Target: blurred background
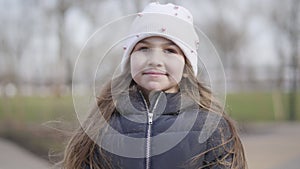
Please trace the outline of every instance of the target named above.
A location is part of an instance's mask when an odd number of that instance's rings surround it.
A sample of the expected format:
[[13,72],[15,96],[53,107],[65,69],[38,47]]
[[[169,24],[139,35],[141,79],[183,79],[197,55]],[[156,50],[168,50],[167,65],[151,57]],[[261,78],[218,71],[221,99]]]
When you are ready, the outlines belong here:
[[[77,56],[88,38],[100,27],[106,23],[123,16],[141,11],[150,0],[44,0],[0,0],[0,139],[0,150],[8,146],[19,146],[29,151],[31,155],[36,156],[47,166],[60,159],[66,140],[78,124],[72,101],[72,74]],[[261,169],[293,169],[296,165],[299,166],[300,148],[296,143],[300,141],[300,129],[299,125],[300,113],[300,39],[300,0],[265,0],[261,1],[257,0],[248,1],[244,0],[172,0],[166,1],[160,0],[161,3],[172,2],[183,6],[190,10],[194,17],[194,22],[213,43],[221,58],[225,71],[227,82],[227,96],[226,103],[228,112],[238,123],[245,146],[250,168]],[[86,58],[86,68],[81,70],[82,76],[73,83],[81,88],[83,92],[89,87],[85,85],[85,75],[93,72],[88,65],[96,60]],[[89,51],[92,56],[101,53],[101,47]],[[0,165],[4,161],[7,151],[0,151]]]

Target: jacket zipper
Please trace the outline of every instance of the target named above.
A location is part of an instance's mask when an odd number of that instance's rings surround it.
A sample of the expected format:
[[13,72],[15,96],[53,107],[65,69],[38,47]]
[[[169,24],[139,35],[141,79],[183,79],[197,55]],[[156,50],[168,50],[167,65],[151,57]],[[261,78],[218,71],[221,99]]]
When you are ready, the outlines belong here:
[[151,147],[151,136],[152,128],[153,118],[153,114],[157,106],[158,102],[159,99],[161,95],[161,92],[158,97],[158,98],[157,98],[152,110],[151,112],[148,106],[147,102],[142,93],[141,94],[147,111],[147,115],[148,119],[147,118],[148,126],[147,130],[146,147],[146,169],[150,169],[150,159],[151,151],[150,153]]

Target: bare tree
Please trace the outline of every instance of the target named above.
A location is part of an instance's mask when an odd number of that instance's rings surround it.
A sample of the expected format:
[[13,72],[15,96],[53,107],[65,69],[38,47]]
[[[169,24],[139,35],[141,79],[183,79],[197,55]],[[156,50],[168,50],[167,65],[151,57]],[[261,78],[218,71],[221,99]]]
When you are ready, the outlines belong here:
[[[206,31],[208,35],[212,40],[213,44],[215,45],[217,50],[220,55],[222,62],[224,66],[225,72],[228,80],[234,84],[240,83],[241,79],[239,78],[242,77],[240,65],[241,61],[240,54],[241,49],[246,45],[247,41],[247,24],[242,21],[241,20],[240,27],[233,26],[227,19],[223,9],[222,3],[218,3],[214,2],[216,7],[216,11],[218,11],[218,16],[207,27]],[[245,18],[248,14],[243,14]]]
[[[71,1],[65,0],[60,0],[58,4],[57,13],[59,26],[58,31],[58,35],[60,44],[59,49],[60,62],[64,63],[65,64],[66,74],[65,80],[66,80],[67,85],[71,85],[71,79],[72,75],[71,74],[72,70],[70,61],[69,57],[67,53],[68,48],[67,47],[67,41],[65,29],[65,15],[67,11],[70,7],[71,5]],[[61,83],[63,83],[62,81]]]
[[1,56],[6,62],[6,70],[3,76],[6,80],[4,81],[15,83],[18,87],[22,81],[22,76],[20,73],[20,62],[26,49],[31,42],[31,38],[33,34],[33,30],[32,25],[33,25],[33,21],[31,17],[28,13],[28,5],[24,2],[20,2],[26,4],[20,5],[19,16],[25,16],[21,19],[15,18],[13,19],[8,16],[3,16],[2,20],[4,24],[2,24],[0,34],[1,34],[0,39],[1,43],[0,48],[2,52]]
[[[278,74],[277,83],[278,89],[284,89],[284,81],[288,79],[289,99],[289,116],[289,120],[295,120],[296,118],[297,83],[298,79],[299,63],[299,19],[300,19],[299,14],[299,6],[300,4],[298,0],[290,0],[285,2],[277,1],[274,5],[273,10],[271,10],[271,18],[272,22],[276,29],[274,37],[275,37],[275,47],[277,51],[278,60],[279,60],[278,70]],[[290,47],[290,51],[286,49]],[[288,42],[286,44],[282,42]]]
[[289,112],[290,112],[289,116],[289,120],[296,120],[296,109],[297,103],[296,105],[297,97],[297,87],[299,63],[299,35],[300,31],[299,26],[300,25],[299,18],[300,20],[299,14],[300,4],[299,0],[293,0],[291,3],[292,7],[289,18],[290,18],[290,22],[288,31],[289,37],[288,35],[291,45],[292,49],[291,54],[290,64],[292,75],[290,87],[290,98],[289,102],[290,102],[289,106],[290,108]]

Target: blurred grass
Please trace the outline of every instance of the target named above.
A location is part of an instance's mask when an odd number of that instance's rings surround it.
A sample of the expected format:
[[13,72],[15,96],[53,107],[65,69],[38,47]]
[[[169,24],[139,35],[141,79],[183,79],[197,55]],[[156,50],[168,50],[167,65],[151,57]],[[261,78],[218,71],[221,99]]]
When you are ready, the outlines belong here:
[[[44,123],[50,121],[62,121],[62,123],[50,127],[52,127],[64,130],[64,127],[69,126],[66,123],[78,124],[74,110],[71,96],[54,97],[56,96],[42,97],[35,96],[33,97],[27,97],[20,96],[12,98],[0,98],[0,136],[11,140],[17,143],[42,157],[47,159],[49,151],[62,152],[66,140],[67,134],[45,126]],[[284,94],[276,95],[277,101],[275,105],[274,98],[274,93],[243,93],[227,94],[227,106],[229,114],[236,120],[239,122],[249,122],[283,120],[288,118],[288,95]],[[282,104],[282,116],[279,118],[275,116],[275,108],[278,103]],[[300,120],[300,105],[298,100],[297,108],[297,119]],[[298,99],[300,98],[300,92],[298,92]]]
[[[284,120],[288,119],[289,111],[289,95],[286,93],[282,94],[266,92],[254,92],[250,93],[227,94],[227,107],[229,111],[230,116],[231,116],[236,120],[240,122],[245,122],[243,121],[250,122],[270,121],[279,120]],[[300,96],[300,91],[297,94],[298,101],[296,103],[297,108],[296,117],[298,121],[300,118],[300,106],[299,102]],[[278,111],[278,107],[280,108]]]
[[[76,119],[71,96],[67,96],[57,97],[53,96],[45,97],[41,97],[35,96],[31,97],[17,96],[19,97],[7,98],[0,98],[0,136],[15,142],[20,145],[43,158],[48,159],[48,154],[52,152],[62,152],[68,132],[70,126],[63,124],[66,123],[73,123]],[[56,160],[55,157],[51,159]],[[50,122],[54,120],[54,123]]]
[[28,97],[18,96],[20,97],[6,98],[0,98],[0,119],[12,119],[15,121],[19,121],[21,122],[26,121],[26,123],[38,123],[56,119],[59,118],[72,119],[74,115],[73,114],[74,110],[72,102],[72,98],[69,96],[57,97],[53,96],[45,97],[37,97],[39,96],[32,97]]
[[[28,97],[18,96],[20,97],[8,98],[0,98],[0,122],[11,121],[20,123],[33,124],[40,124],[48,121],[55,120],[59,120],[76,121],[76,118],[72,101],[72,97],[70,96],[54,97],[56,96],[42,97],[35,96],[33,97]],[[275,110],[274,109],[274,99],[272,93],[266,93],[258,92],[256,93],[236,93],[227,95],[227,107],[231,116],[237,120],[248,121],[265,121],[276,120],[274,114]],[[288,94],[281,94],[280,98],[282,105],[282,110],[284,114],[283,120],[287,118],[288,112]],[[298,100],[297,108],[297,118],[300,119],[300,105]],[[299,101],[300,96],[300,92],[298,92],[298,99]]]

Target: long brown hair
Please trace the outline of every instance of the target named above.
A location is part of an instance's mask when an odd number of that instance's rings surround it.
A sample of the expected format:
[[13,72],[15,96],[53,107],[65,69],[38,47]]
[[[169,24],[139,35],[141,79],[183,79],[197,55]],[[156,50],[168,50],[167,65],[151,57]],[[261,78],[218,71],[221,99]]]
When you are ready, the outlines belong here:
[[[132,80],[129,69],[127,66],[123,74],[109,82],[102,90],[97,98],[97,104],[81,127],[78,128],[66,147],[63,161],[61,163],[62,169],[81,169],[88,165],[92,169],[107,169],[112,168],[111,165],[112,161],[102,152],[102,150],[94,140],[101,140],[101,132],[105,132],[104,120],[109,121],[116,108],[113,99],[113,94],[120,94],[125,91],[126,82]],[[233,160],[230,165],[232,169],[243,169],[247,167],[243,147],[234,123],[224,112],[223,109],[214,97],[210,90],[198,81],[193,72],[190,62],[187,59],[184,70],[184,75],[180,83],[180,91],[196,102],[200,108],[207,110],[209,112],[215,112],[221,114],[227,122],[232,136],[227,140],[222,140],[221,144],[194,157],[190,162],[192,164],[196,164],[198,160],[202,158],[206,153],[226,144],[233,143],[232,148],[228,151],[226,156],[233,155]],[[226,165],[225,161],[217,160],[217,163]],[[119,85],[112,89],[112,83]],[[116,88],[119,92],[111,92]],[[98,152],[98,156],[94,154]]]

